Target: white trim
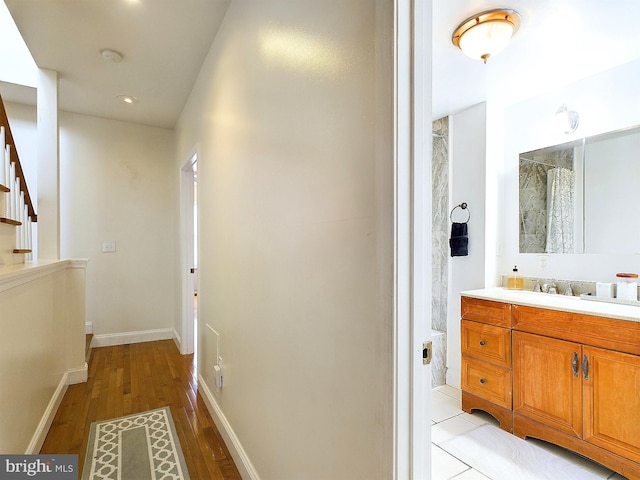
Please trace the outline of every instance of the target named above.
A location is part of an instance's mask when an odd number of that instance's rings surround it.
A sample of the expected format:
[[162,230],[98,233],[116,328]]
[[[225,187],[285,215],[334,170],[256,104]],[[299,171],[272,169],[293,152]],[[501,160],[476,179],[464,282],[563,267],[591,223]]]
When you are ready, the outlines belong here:
[[92,322],[85,322],[85,334],[92,334],[93,332],[93,327]]
[[88,378],[88,364],[84,363],[83,367],[79,367],[73,368],[68,370],[67,374],[68,378],[68,384],[71,385],[87,382]]
[[411,359],[410,338],[411,331],[410,306],[411,273],[410,262],[410,217],[411,207],[410,203],[411,145],[411,24],[412,0],[396,0],[394,16],[394,139],[394,277],[393,307],[394,323],[394,410],[393,415],[394,429],[393,480],[411,479]]
[[[422,353],[423,342],[431,340],[432,314],[431,304],[432,294],[432,267],[431,263],[432,245],[432,128],[431,87],[432,1],[414,1],[412,23],[412,89],[411,93],[412,111],[412,169],[411,182],[412,190],[411,205],[412,209],[411,226],[411,336],[410,351]],[[431,442],[431,389],[432,367],[423,365],[422,355],[413,354],[411,360],[411,385],[412,393],[411,422],[412,478],[428,480],[431,476]]]
[[25,452],[28,455],[39,453],[45,440],[55,416],[69,385],[73,384],[87,382],[88,367],[86,362],[83,367],[79,367],[70,369],[63,374],[41,418],[39,423]]
[[69,268],[86,268],[87,260],[78,259],[76,260],[48,261],[42,261],[30,263],[24,263],[8,266],[4,266],[0,267],[0,292],[8,290],[34,281],[41,278],[51,275],[56,272]]
[[203,399],[217,427],[220,432],[227,447],[243,479],[260,480],[259,476],[251,462],[248,455],[242,446],[231,425],[225,416],[204,379],[199,373],[198,376],[198,389],[203,395]]
[[173,331],[173,338],[175,343],[179,350],[181,350],[181,337],[178,331],[174,328]]
[[25,454],[38,454],[45,440],[56,413],[67,390],[69,384],[68,381],[68,372],[65,372],[60,381],[47,407],[25,452]]
[[180,278],[182,283],[181,318],[180,353],[185,354],[194,353],[195,342],[194,333],[194,321],[193,302],[195,291],[193,279],[190,269],[194,267],[194,235],[193,228],[196,221],[193,214],[194,184],[194,165],[197,161],[198,153],[197,145],[190,154],[180,171],[180,225],[181,273]]
[[431,135],[431,71],[430,66],[432,1],[428,0],[395,0],[394,76],[394,221],[395,225],[394,256],[394,480],[431,478],[430,446],[430,388],[431,368],[422,365],[422,342],[430,339],[431,321],[430,309],[431,287],[431,269],[430,265],[431,245],[429,220],[431,216]]
[[159,329],[109,334],[95,335],[92,339],[91,346],[92,348],[108,346],[121,345],[135,343],[139,343],[160,340],[174,339],[174,328],[165,328],[163,329]]

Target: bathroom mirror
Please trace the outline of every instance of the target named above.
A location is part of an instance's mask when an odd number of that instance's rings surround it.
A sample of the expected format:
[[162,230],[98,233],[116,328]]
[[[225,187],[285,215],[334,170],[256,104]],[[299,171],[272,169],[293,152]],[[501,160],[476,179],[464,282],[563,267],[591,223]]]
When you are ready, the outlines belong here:
[[635,127],[519,154],[519,209],[520,253],[589,254],[640,254],[640,127]]

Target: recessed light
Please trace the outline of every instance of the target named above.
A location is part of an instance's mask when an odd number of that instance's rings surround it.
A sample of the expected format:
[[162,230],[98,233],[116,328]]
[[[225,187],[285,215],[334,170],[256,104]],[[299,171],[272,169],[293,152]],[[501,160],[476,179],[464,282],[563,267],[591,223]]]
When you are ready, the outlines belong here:
[[116,97],[125,103],[130,104],[132,104],[136,103],[140,100],[138,98],[130,95],[119,95]]
[[123,55],[120,53],[114,50],[110,49],[103,49],[100,51],[101,55],[105,61],[113,63],[118,63],[123,60]]

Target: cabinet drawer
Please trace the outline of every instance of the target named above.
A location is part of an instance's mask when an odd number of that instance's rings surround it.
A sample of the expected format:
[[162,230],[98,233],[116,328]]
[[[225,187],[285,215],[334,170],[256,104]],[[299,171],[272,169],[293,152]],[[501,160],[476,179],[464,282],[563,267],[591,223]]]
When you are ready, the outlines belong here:
[[508,368],[511,367],[511,331],[505,328],[464,320],[461,323],[462,354],[469,356]]
[[510,409],[512,408],[512,373],[510,369],[496,366],[472,358],[462,357],[462,390],[482,398],[495,404]]
[[478,299],[466,297],[462,297],[461,302],[461,314],[463,319],[476,321],[503,327],[511,327],[511,305],[504,303]]

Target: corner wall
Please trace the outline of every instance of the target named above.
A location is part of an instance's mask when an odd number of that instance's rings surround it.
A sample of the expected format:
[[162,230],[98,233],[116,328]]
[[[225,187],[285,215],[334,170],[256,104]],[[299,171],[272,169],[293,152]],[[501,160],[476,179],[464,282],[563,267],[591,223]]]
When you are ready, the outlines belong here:
[[[175,182],[185,160],[197,145],[200,241],[199,264],[199,356],[202,387],[210,392],[219,419],[243,456],[235,461],[253,477],[267,479],[392,479],[392,312],[379,307],[392,299],[392,269],[386,270],[387,257],[380,256],[380,249],[393,230],[392,220],[378,211],[393,203],[379,194],[392,191],[392,154],[378,169],[376,145],[390,145],[391,126],[386,117],[376,118],[377,100],[393,104],[390,77],[376,78],[376,41],[390,48],[392,38],[376,38],[376,2],[348,1],[233,1],[177,126],[178,153],[174,170]],[[225,386],[216,393],[212,370],[216,349],[211,328],[219,333]]]
[[[174,319],[177,315],[178,282],[175,277],[178,254],[176,238],[177,226],[175,211],[177,197],[173,179],[174,131],[65,112],[60,112],[61,254],[63,258],[78,257],[90,259],[87,271],[87,321],[92,323],[95,346],[173,337]],[[101,243],[105,241],[115,241],[115,253],[103,253]]]
[[[485,215],[486,193],[485,180],[487,176],[486,161],[486,130],[487,104],[481,103],[450,117],[451,160],[450,173],[450,210],[463,202],[467,202],[469,215],[468,227],[469,241],[469,255],[461,257],[449,257],[449,289],[447,339],[447,384],[460,387],[461,359],[460,336],[460,291],[484,287],[485,275]],[[453,221],[464,221],[466,213],[462,214],[458,208]]]

